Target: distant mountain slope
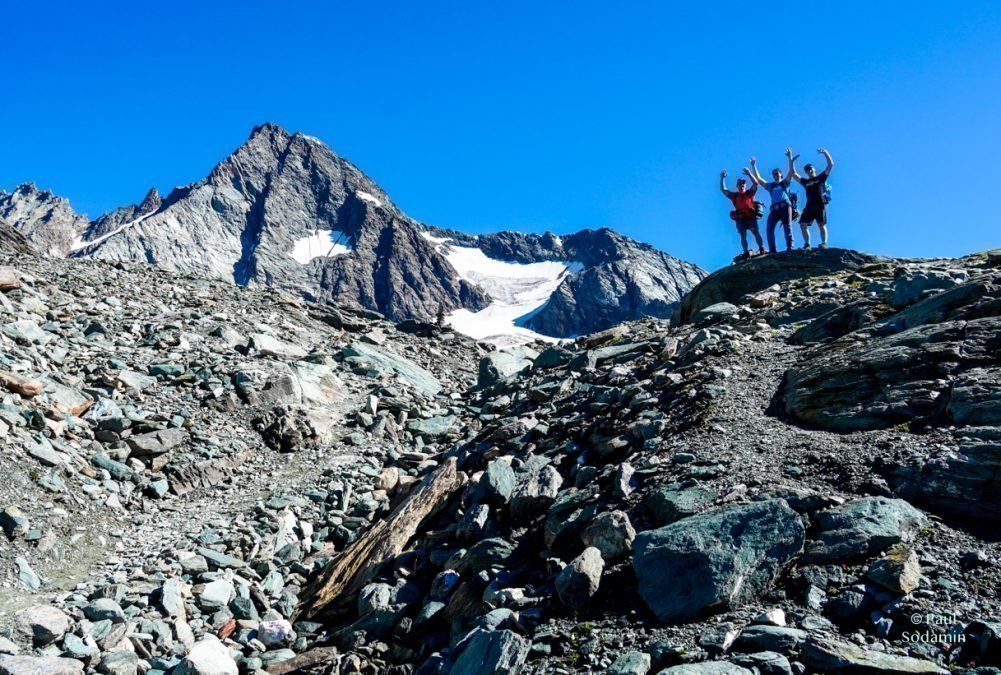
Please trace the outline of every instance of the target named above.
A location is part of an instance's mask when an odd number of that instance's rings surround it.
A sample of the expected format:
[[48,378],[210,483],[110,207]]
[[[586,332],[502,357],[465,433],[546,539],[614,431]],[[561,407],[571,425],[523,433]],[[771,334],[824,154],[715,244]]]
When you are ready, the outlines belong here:
[[[122,207],[91,222],[73,212],[67,201],[28,185],[0,197],[0,215],[10,212],[9,222],[46,254],[145,262],[169,269],[246,284],[272,286],[313,299],[379,311],[391,318],[431,320],[442,310],[456,321],[461,312],[472,316],[466,326],[485,320],[479,313],[503,303],[505,317],[526,306],[525,314],[506,318],[503,330],[525,341],[540,336],[570,337],[645,316],[668,317],[683,295],[706,274],[697,267],[608,230],[587,230],[565,237],[507,232],[477,237],[428,227],[406,216],[372,180],[317,139],[267,123],[254,129],[249,139],[199,182],[177,188],[163,198],[153,189],[139,205]],[[478,249],[487,260],[509,265],[555,262],[567,263],[559,276],[534,285],[524,280],[533,271],[511,267],[488,280],[455,268],[456,249]],[[510,304],[514,291],[505,287],[508,279],[524,292],[515,304]]]
[[73,242],[79,233],[88,227],[88,222],[85,216],[75,213],[66,199],[55,195],[49,191],[40,190],[31,182],[18,186],[11,194],[0,189],[0,217],[30,241],[35,248],[44,253],[55,256],[66,255],[71,248]]
[[0,251],[16,253],[34,253],[34,249],[25,237],[1,219],[0,220]]

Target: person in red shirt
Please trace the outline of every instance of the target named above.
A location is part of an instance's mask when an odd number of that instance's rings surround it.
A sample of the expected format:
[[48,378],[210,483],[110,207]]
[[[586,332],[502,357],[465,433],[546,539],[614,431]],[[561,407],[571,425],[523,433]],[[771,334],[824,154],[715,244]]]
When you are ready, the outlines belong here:
[[[759,254],[765,253],[762,239],[758,229],[758,217],[754,198],[757,190],[757,183],[748,191],[747,182],[743,177],[737,180],[735,192],[728,190],[726,186],[727,173],[725,169],[720,173],[720,190],[732,203],[735,209],[729,214],[735,222],[741,241],[744,258],[749,256],[747,233],[751,232],[756,240]],[[743,173],[750,175],[749,171],[745,168]]]

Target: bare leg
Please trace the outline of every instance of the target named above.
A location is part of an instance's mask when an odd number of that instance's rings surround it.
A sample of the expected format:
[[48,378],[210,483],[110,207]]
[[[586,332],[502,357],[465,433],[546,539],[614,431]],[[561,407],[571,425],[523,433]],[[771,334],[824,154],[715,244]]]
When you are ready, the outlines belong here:
[[809,248],[811,244],[811,238],[808,224],[801,222],[800,223],[801,230],[804,242],[804,248]]
[[828,233],[826,223],[819,223],[818,226],[822,241],[821,245],[826,247],[828,242]]

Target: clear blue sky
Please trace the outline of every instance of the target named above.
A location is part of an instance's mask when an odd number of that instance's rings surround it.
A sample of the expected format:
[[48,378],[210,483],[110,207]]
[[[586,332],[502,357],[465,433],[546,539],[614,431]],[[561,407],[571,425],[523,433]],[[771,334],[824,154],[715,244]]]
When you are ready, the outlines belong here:
[[726,203],[716,190],[719,170],[726,167],[733,182],[749,155],[757,154],[763,170],[780,164],[786,144],[817,162],[816,147],[827,147],[836,159],[830,213],[833,244],[904,256],[958,255],[1001,245],[1001,219],[996,198],[1001,176],[1001,1],[749,3],[601,2],[216,2],[22,2],[5,5],[1,54],[7,82],[0,110],[0,188],[31,180],[70,199],[75,208],[93,217],[118,205],[139,201],[151,185],[164,190],[201,179],[259,123],[270,121],[319,137],[371,175],[407,213],[425,222],[479,233],[506,228],[563,233],[604,224],[712,269],[725,264],[739,248]]

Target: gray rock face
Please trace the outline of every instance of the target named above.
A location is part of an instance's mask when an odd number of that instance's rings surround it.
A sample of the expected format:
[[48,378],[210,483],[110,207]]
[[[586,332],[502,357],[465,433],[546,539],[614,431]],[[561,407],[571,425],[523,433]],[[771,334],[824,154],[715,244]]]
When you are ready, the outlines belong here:
[[633,566],[636,573],[642,598],[661,621],[670,623],[691,619],[709,610],[736,606],[753,599],[768,590],[791,559],[801,551],[805,536],[805,529],[799,517],[783,500],[774,500],[724,508],[705,514],[689,517],[667,526],[638,534],[634,542]]
[[858,330],[813,351],[786,373],[785,410],[800,422],[831,430],[852,431],[885,428],[896,424],[937,419],[965,426],[1001,423],[1001,399],[996,386],[1001,378],[1001,275],[992,274],[947,290],[882,319],[876,326]]
[[888,478],[897,491],[909,500],[945,514],[995,522],[1001,521],[1001,431],[996,427],[976,427],[961,430],[958,450],[942,450],[934,454],[907,459],[890,468]]
[[91,222],[73,212],[67,201],[24,184],[12,194],[0,193],[0,215],[40,250],[48,254],[149,263],[198,276],[231,280],[238,284],[272,286],[307,298],[374,310],[396,320],[433,320],[439,310],[482,309],[491,301],[485,290],[458,275],[439,246],[424,235],[445,235],[460,245],[478,247],[492,258],[518,263],[558,260],[577,264],[545,305],[522,324],[543,334],[564,337],[588,333],[643,316],[668,317],[683,295],[705,275],[701,269],[606,229],[584,231],[565,237],[507,232],[477,237],[425,227],[403,214],[372,180],[317,139],[267,124],[255,128],[248,140],[201,181],[175,189],[164,199],[153,189],[140,204],[122,207]]
[[33,247],[44,254],[55,256],[65,256],[69,253],[76,238],[87,229],[89,224],[86,217],[76,214],[66,199],[56,196],[51,192],[37,189],[33,183],[27,183],[17,187],[11,194],[0,190],[0,220],[4,221],[30,242]]
[[4,220],[0,219],[0,251],[22,254],[31,254],[35,253],[35,249],[23,235],[5,222]]
[[84,675],[84,665],[80,660],[50,656],[12,656],[0,660],[0,675]]
[[19,611],[15,617],[18,634],[28,639],[37,647],[44,647],[62,638],[70,628],[70,619],[63,611],[55,607],[44,605],[39,605]]
[[477,628],[465,641],[459,654],[452,668],[449,672],[453,675],[513,674],[519,672],[528,656],[531,642],[509,630],[488,631]]
[[565,260],[581,263],[585,269],[567,276],[543,307],[526,321],[526,326],[546,335],[569,337],[596,332],[623,322],[647,316],[669,318],[685,294],[705,277],[705,273],[699,268],[646,245],[628,239],[606,228],[597,230],[586,230],[562,239],[560,248]]
[[238,668],[227,647],[217,640],[206,638],[194,645],[187,655],[174,671],[179,675],[238,675]]
[[725,267],[709,275],[683,298],[676,313],[672,317],[672,325],[680,325],[691,321],[697,312],[712,305],[723,302],[737,304],[744,296],[761,291],[775,284],[793,279],[822,276],[859,268],[866,264],[877,262],[878,258],[857,252],[843,249],[814,249],[805,251],[795,251],[783,254],[757,257],[743,263]]
[[743,667],[724,661],[711,661],[702,663],[678,665],[670,667],[661,671],[659,675],[753,675],[753,671],[747,669]]
[[910,541],[927,520],[922,513],[903,500],[880,497],[872,497],[852,501],[840,507],[821,512],[817,517],[819,532],[811,542],[804,556],[805,561],[822,563],[848,560],[878,553],[896,544]]
[[596,547],[589,546],[565,568],[556,577],[556,589],[560,599],[564,605],[577,610],[585,608],[599,587],[604,565],[601,553]]
[[867,650],[853,644],[817,637],[808,639],[803,646],[801,658],[804,664],[818,672],[837,674],[889,674],[894,675],[917,674],[941,674],[949,672],[933,662],[910,657]]

